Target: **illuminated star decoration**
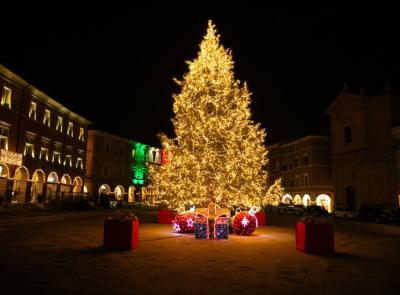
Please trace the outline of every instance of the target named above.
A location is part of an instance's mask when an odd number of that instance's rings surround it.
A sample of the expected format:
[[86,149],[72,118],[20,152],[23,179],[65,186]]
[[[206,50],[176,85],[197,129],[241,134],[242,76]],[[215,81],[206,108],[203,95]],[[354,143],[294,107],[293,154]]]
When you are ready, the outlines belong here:
[[194,226],[194,222],[192,218],[188,218],[190,219],[187,219],[187,224],[189,228],[190,226],[190,228]]
[[180,232],[180,226],[176,223],[174,223],[173,228],[174,228],[176,232]]
[[246,227],[248,225],[249,221],[247,218],[248,217],[244,217],[241,222],[244,227]]

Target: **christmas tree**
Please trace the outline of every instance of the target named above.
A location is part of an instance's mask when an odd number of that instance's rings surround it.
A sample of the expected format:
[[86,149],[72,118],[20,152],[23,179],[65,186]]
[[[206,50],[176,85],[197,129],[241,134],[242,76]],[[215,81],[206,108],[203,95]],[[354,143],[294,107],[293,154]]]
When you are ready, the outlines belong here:
[[[247,207],[271,203],[271,198],[267,184],[267,173],[264,169],[267,162],[267,153],[264,144],[265,130],[251,120],[250,101],[250,93],[246,84],[235,79],[233,69],[234,64],[230,50],[223,47],[220,43],[220,37],[217,33],[214,24],[209,20],[207,32],[201,43],[197,58],[188,62],[189,72],[180,80],[175,80],[181,88],[181,92],[173,96],[174,100],[173,109],[175,116],[172,120],[177,138],[171,139],[164,135],[160,135],[161,144],[167,151],[170,162],[168,164],[150,168],[149,178],[153,188],[157,188],[160,198],[166,200],[175,208],[191,205],[207,205],[212,198],[221,206],[234,207],[234,206]],[[280,187],[279,182],[274,185]]]

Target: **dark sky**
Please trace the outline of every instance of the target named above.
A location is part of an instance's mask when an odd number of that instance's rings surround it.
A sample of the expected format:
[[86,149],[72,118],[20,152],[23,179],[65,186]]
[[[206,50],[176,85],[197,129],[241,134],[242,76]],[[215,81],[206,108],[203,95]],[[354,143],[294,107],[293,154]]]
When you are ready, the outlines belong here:
[[229,1],[218,5],[202,1],[158,2],[150,0],[150,4],[112,7],[95,7],[67,6],[57,2],[57,6],[9,8],[1,13],[2,28],[0,50],[0,62],[37,87],[74,111],[94,122],[96,128],[154,145],[158,143],[156,134],[161,131],[172,134],[172,93],[179,91],[172,78],[180,78],[188,70],[185,61],[195,57],[209,18],[215,21],[225,47],[231,47],[236,65],[235,70],[237,78],[247,81],[253,94],[252,110],[255,120],[268,130],[267,143],[292,137],[310,134],[329,135],[329,121],[325,112],[330,103],[341,90],[345,81],[349,81],[356,92],[363,82],[370,93],[379,92],[388,80],[396,90],[400,81],[400,22],[396,7],[360,7],[353,9],[346,7],[264,7],[259,4]]

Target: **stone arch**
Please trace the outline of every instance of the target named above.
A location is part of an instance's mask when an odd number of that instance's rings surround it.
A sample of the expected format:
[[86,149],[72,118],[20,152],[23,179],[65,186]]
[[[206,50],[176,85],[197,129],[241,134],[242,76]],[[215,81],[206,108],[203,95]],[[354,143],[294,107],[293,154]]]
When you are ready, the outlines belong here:
[[37,200],[37,196],[43,194],[43,189],[45,181],[45,174],[43,170],[42,169],[39,169],[35,170],[32,176],[32,183],[30,195],[31,197],[31,202],[36,202]]
[[114,190],[114,194],[115,196],[118,200],[122,200],[124,196],[125,192],[124,187],[121,185],[117,185]]
[[282,196],[281,202],[284,204],[288,204],[288,205],[292,204],[293,200],[292,196],[290,194],[286,194]]
[[2,196],[6,195],[7,189],[8,179],[10,178],[10,174],[8,166],[4,163],[0,163],[0,196]]
[[73,183],[73,192],[76,193],[81,193],[82,187],[82,182],[83,184],[81,177],[78,176],[74,178]]
[[135,200],[134,194],[135,192],[135,188],[134,186],[130,186],[128,190],[128,202],[134,202]]
[[14,175],[13,192],[13,202],[25,202],[26,200],[26,195],[27,185],[29,177],[29,173],[28,169],[24,166],[19,166],[15,171]]
[[109,194],[111,193],[111,189],[110,189],[109,185],[105,184],[102,184],[99,188],[99,192],[98,190],[99,195],[104,194],[110,195]]
[[329,195],[325,194],[321,194],[317,196],[316,201],[317,205],[322,207],[328,211],[330,214],[332,210],[332,208],[331,199]]
[[60,191],[61,195],[66,194],[64,193],[69,193],[71,189],[71,178],[68,174],[64,174],[61,179],[61,184]]
[[304,194],[302,201],[303,205],[306,207],[310,205],[311,205],[311,198],[309,194]]
[[0,163],[0,177],[9,178],[10,176],[9,170],[8,166],[4,163]]
[[302,205],[302,199],[300,195],[298,194],[296,194],[293,201],[294,205]]
[[48,174],[46,188],[46,194],[47,198],[51,199],[56,197],[57,187],[59,180],[58,176],[56,172],[53,171]]

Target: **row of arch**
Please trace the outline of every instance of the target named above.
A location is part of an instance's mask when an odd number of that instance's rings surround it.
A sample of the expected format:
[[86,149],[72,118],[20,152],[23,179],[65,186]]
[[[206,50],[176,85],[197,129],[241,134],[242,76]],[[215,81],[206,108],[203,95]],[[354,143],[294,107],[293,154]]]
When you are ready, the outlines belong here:
[[50,172],[47,176],[43,169],[38,169],[34,170],[31,176],[27,167],[21,166],[16,169],[14,173],[14,177],[11,177],[9,168],[6,164],[2,163],[0,165],[0,175],[2,183],[0,185],[0,195],[6,195],[8,187],[7,182],[9,180],[13,180],[11,191],[14,202],[24,202],[29,201],[36,202],[39,195],[43,195],[47,197],[55,196],[58,193],[62,194],[71,193],[79,194],[82,193],[82,187],[84,192],[83,181],[81,177],[77,176],[73,178],[68,174],[64,174],[60,177],[55,171]]
[[328,212],[332,212],[332,203],[331,198],[329,195],[325,194],[320,194],[316,197],[315,201],[312,200],[310,195],[308,194],[304,194],[303,197],[299,194],[295,194],[294,198],[289,194],[285,194],[284,196],[283,194],[281,201],[283,204],[294,205],[301,205],[308,206],[314,204],[325,208]]
[[[133,186],[130,186],[127,193],[123,185],[117,185],[112,191],[108,184],[102,184],[99,188],[98,193],[99,195],[104,194],[109,195],[113,195],[119,200],[124,200],[128,202],[133,202],[139,198],[142,200],[146,199],[146,197],[152,195],[152,191],[144,187],[139,187],[137,188]],[[135,198],[135,194],[140,196]]]

